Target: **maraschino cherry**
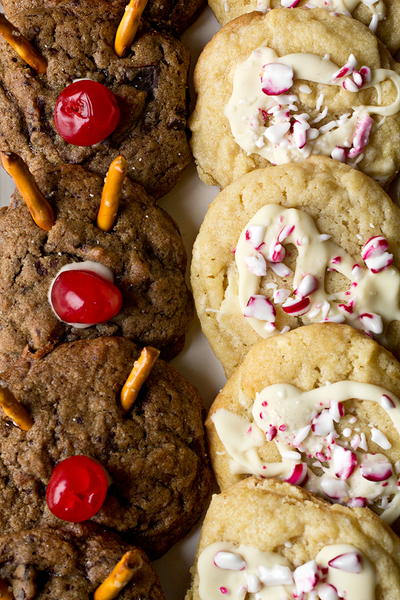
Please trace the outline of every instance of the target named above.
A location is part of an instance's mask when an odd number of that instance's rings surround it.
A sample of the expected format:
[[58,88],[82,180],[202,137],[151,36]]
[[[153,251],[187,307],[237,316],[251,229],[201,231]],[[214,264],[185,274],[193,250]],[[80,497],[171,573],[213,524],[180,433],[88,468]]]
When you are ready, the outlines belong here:
[[66,87],[57,98],[54,111],[54,120],[57,131],[64,140],[71,144],[79,146],[90,146],[105,140],[116,128],[120,119],[120,111],[116,97],[107,87],[95,81],[84,79],[75,82]]
[[51,288],[50,299],[52,307],[58,318],[66,323],[88,325],[92,325],[108,321],[120,312],[122,304],[122,296],[120,291],[113,283],[94,272],[82,270],[64,270],[57,276]]
[[85,455],[74,455],[58,463],[52,473],[46,491],[46,501],[51,512],[60,519],[71,522],[81,522],[92,518],[100,509],[104,503],[109,485],[108,475],[104,468],[96,461]]

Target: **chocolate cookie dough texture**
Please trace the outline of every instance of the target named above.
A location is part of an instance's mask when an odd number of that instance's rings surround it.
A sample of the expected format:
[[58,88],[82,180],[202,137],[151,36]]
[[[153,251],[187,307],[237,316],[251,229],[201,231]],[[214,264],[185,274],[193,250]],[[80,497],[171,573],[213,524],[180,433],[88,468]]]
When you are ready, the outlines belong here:
[[253,347],[217,397],[210,410],[207,422],[213,466],[221,490],[250,475],[284,480],[303,487],[326,500],[352,507],[370,507],[388,523],[394,523],[400,515],[399,471],[400,447],[400,402],[397,396],[400,380],[400,365],[390,353],[366,336],[345,325],[331,324],[314,324],[261,342]]
[[200,177],[207,183],[225,187],[240,176],[259,167],[299,161],[313,154],[326,155],[356,167],[386,185],[400,168],[400,150],[397,142],[400,132],[400,88],[399,67],[388,52],[364,25],[344,15],[334,15],[324,9],[275,9],[266,14],[254,13],[244,15],[224,26],[203,50],[195,70],[195,87],[198,95],[195,110],[191,118],[192,146]]
[[[65,165],[60,167],[44,170],[35,174],[38,185],[55,211],[55,224],[47,232],[36,225],[20,196],[15,194],[11,207],[0,208],[0,323],[0,372],[11,369],[22,355],[42,356],[57,344],[81,338],[90,338],[106,335],[121,335],[131,338],[141,345],[154,345],[169,357],[179,352],[183,344],[186,328],[192,313],[192,302],[185,281],[186,255],[179,232],[171,219],[142,189],[127,178],[123,184],[121,199],[116,219],[111,232],[102,231],[96,223],[104,179],[77,166]],[[122,309],[111,321],[79,329],[58,319],[48,300],[49,288],[60,270],[71,264],[76,268],[99,267],[111,269],[115,284],[122,294]]]
[[275,597],[284,600],[299,597],[309,600],[313,598],[335,600],[344,597],[348,600],[398,600],[400,589],[399,539],[371,512],[364,509],[350,509],[336,505],[331,506],[304,491],[287,484],[250,478],[213,497],[203,525],[198,552],[193,570],[193,582],[185,600],[207,600],[211,597],[243,598],[248,591],[250,597],[258,593],[260,598]]
[[398,0],[379,0],[373,3],[362,0],[243,0],[209,0],[209,4],[218,20],[222,25],[239,16],[254,11],[265,12],[272,8],[280,8],[284,7],[291,8],[297,7],[306,8],[323,8],[333,13],[339,13],[351,16],[368,26],[394,55],[400,47],[400,4]]
[[324,157],[312,157],[306,161],[257,170],[240,178],[219,194],[209,208],[194,246],[191,279],[196,306],[203,330],[228,375],[238,366],[251,346],[262,339],[310,323],[331,321],[350,324],[372,336],[400,357],[399,266],[399,211],[379,185],[363,174],[348,166]]
[[107,472],[111,480],[104,505],[92,520],[101,525],[124,534],[127,539],[148,551],[153,557],[161,555],[189,531],[201,515],[209,497],[211,478],[205,447],[201,400],[196,390],[167,363],[158,359],[142,386],[132,406],[127,412],[121,405],[120,395],[134,362],[139,356],[140,350],[129,340],[114,337],[63,344],[45,358],[17,370],[8,384],[8,389],[30,414],[33,425],[27,432],[16,426],[3,412],[0,421],[0,516],[4,531],[41,526],[62,527],[64,523],[49,512],[44,498],[46,486],[57,462],[74,455],[84,455],[98,461]]
[[[10,151],[19,154],[33,171],[42,167],[45,160],[56,166],[63,162],[78,164],[104,176],[110,163],[120,153],[128,160],[130,178],[142,185],[155,196],[160,197],[172,188],[181,172],[191,160],[186,135],[186,84],[189,54],[180,42],[169,36],[152,31],[139,33],[125,57],[121,58],[114,53],[114,41],[121,16],[121,4],[103,2],[90,3],[91,15],[77,13],[76,2],[57,2],[15,13],[10,5],[6,7],[22,35],[26,37],[47,63],[46,72],[40,73],[27,67],[26,63],[4,39],[0,37],[0,111],[2,115],[0,127],[0,151]],[[103,141],[90,146],[74,145],[65,141],[55,128],[53,117],[56,100],[66,87],[76,80],[90,79],[102,84],[116,96],[121,114],[120,121],[113,133]],[[88,2],[82,2],[81,9],[88,6]]]
[[97,591],[124,555],[129,553],[131,567],[130,580],[119,591],[118,600],[166,600],[156,574],[143,551],[128,545],[116,536],[97,527],[88,525],[75,525],[57,530],[47,528],[26,530],[0,537],[0,591],[4,600],[22,598],[40,600],[110,600],[116,596],[106,596]]
[[[52,11],[56,9],[63,9],[65,13],[72,12],[87,19],[93,19],[94,11],[105,14],[112,11],[121,18],[129,0],[101,0],[94,5],[91,0],[42,0],[0,0],[5,11],[13,21],[19,24],[26,18],[42,10]],[[150,26],[157,30],[180,34],[191,24],[199,10],[203,5],[203,0],[148,0],[143,15],[143,26]]]

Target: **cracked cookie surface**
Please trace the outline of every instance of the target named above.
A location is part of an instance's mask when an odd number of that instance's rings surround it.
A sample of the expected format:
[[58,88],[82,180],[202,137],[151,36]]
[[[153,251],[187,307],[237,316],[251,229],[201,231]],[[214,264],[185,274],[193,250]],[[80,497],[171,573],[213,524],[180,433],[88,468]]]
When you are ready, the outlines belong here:
[[[157,30],[171,32],[177,35],[181,33],[191,24],[199,10],[204,4],[203,0],[149,0],[143,14],[143,21]],[[84,16],[89,19],[93,17],[93,10],[101,9],[103,11],[115,10],[120,19],[129,0],[97,0],[94,7],[92,0],[2,0],[2,4],[6,12],[17,22],[22,18],[25,11],[30,14],[40,9],[53,10],[57,8],[64,8]]]
[[107,577],[124,553],[132,550],[133,576],[127,586],[122,589],[118,596],[119,600],[166,600],[156,574],[144,552],[136,548],[130,547],[116,536],[99,528],[86,525],[67,526],[65,530],[55,530],[47,528],[21,531],[11,536],[0,536],[0,578],[8,587],[15,599],[34,600],[89,600],[96,589]]
[[120,392],[139,353],[138,346],[123,338],[99,338],[91,341],[80,341],[62,345],[44,358],[16,369],[9,381],[9,388],[20,402],[30,411],[34,424],[28,432],[24,432],[5,419],[0,418],[0,518],[5,531],[46,525],[59,527],[64,524],[50,513],[44,500],[45,488],[55,464],[71,455],[82,454],[99,461],[110,475],[111,483],[104,505],[92,520],[125,535],[133,543],[143,548],[153,556],[160,555],[187,533],[201,515],[209,495],[211,477],[206,454],[201,400],[196,390],[175,369],[159,359],[143,386],[131,411],[125,416],[120,405]]
[[[192,302],[185,281],[186,255],[179,232],[171,218],[138,186],[126,179],[123,187],[122,198],[115,226],[110,233],[103,232],[95,225],[103,183],[102,177],[84,171],[81,167],[67,165],[34,174],[39,186],[56,211],[56,222],[49,233],[37,228],[19,195],[15,196],[11,207],[0,208],[0,228],[2,232],[0,240],[0,373],[12,367],[23,352],[38,356],[45,354],[56,344],[80,338],[91,338],[103,335],[124,335],[143,345],[153,345],[162,350],[164,356],[171,357],[181,350],[187,325],[192,313]],[[111,321],[84,329],[77,329],[58,320],[52,310],[47,298],[50,284],[61,267],[68,263],[88,260],[98,262],[113,270],[115,283],[123,294],[123,309]]]
[[[81,16],[65,6],[47,10],[37,10],[21,14],[17,20],[20,30],[48,61],[47,73],[39,75],[26,65],[4,40],[0,38],[0,111],[2,115],[0,126],[0,150],[17,152],[27,162],[31,169],[42,168],[44,160],[53,164],[68,163],[79,164],[102,175],[106,174],[110,162],[120,153],[128,160],[130,178],[142,185],[154,196],[160,197],[172,188],[181,172],[191,160],[186,137],[186,84],[189,54],[182,44],[172,37],[151,31],[145,32],[137,38],[127,56],[123,59],[116,56],[113,49],[113,42],[120,15],[116,7],[107,9],[102,5],[93,7],[92,17]],[[113,134],[95,146],[84,147],[68,144],[58,134],[53,123],[53,113],[56,100],[65,87],[78,78],[89,78],[105,85],[116,95],[121,109],[121,120]]]

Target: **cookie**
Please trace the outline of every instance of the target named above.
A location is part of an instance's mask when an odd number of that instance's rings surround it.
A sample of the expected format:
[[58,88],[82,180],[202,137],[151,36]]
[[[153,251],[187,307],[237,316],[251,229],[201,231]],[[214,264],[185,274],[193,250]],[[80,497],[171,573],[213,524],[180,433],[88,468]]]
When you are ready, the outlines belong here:
[[219,194],[209,208],[193,250],[192,283],[196,306],[203,330],[228,375],[239,365],[249,348],[260,339],[312,322],[346,322],[376,337],[378,341],[400,357],[400,316],[398,304],[400,211],[378,185],[363,174],[345,165],[324,157],[311,157],[307,161],[257,170],[242,177]]
[[207,183],[225,187],[240,176],[259,167],[300,161],[313,154],[329,156],[356,167],[386,185],[400,168],[400,152],[396,141],[400,132],[400,87],[399,66],[368,29],[356,20],[343,15],[334,15],[322,9],[275,9],[266,14],[251,13],[238,18],[223,27],[204,49],[196,67],[195,85],[198,96],[195,110],[191,118],[192,146],[200,177]]
[[[115,11],[121,18],[129,0],[102,0],[95,5],[89,0],[79,0],[79,2],[68,0],[2,0],[2,4],[6,13],[17,23],[23,18],[33,15],[38,11],[43,9],[50,10],[61,8],[65,11],[72,12],[89,19],[93,17],[93,11],[101,8],[100,12]],[[181,0],[171,0],[167,2],[159,0],[149,0],[144,12],[142,27],[146,24],[160,31],[171,32],[176,35],[181,34],[193,21],[203,4],[203,0],[190,0],[185,2]],[[20,13],[28,13],[22,17]]]
[[0,538],[0,584],[13,595],[4,598],[48,600],[88,600],[92,598],[95,591],[109,575],[125,553],[130,552],[129,558],[132,571],[131,578],[118,594],[118,600],[166,600],[156,574],[144,552],[137,548],[130,547],[116,536],[99,528],[82,525],[76,525],[64,531],[45,528],[20,531],[11,536],[3,534]]
[[[102,2],[93,4],[91,19],[81,18],[70,8],[63,6],[23,13],[18,20],[21,33],[28,38],[47,62],[47,72],[39,74],[30,68],[1,37],[0,42],[0,111],[2,115],[0,130],[0,150],[16,152],[27,162],[32,170],[43,168],[44,159],[54,165],[62,163],[78,164],[104,176],[110,163],[120,153],[128,160],[130,177],[136,182],[142,184],[153,196],[160,197],[173,187],[182,171],[190,161],[190,153],[186,138],[186,83],[189,55],[181,43],[171,37],[151,31],[138,36],[126,58],[118,58],[113,48],[115,34],[120,18],[120,12],[117,7],[105,9]],[[76,80],[84,78],[100,83],[103,94],[112,93],[110,103],[118,113],[108,129],[96,144],[92,139],[75,141],[92,145],[75,145],[64,140],[56,128],[53,115],[58,97]],[[80,93],[77,99],[72,98],[70,107],[65,109],[68,123],[79,114],[79,123],[91,118],[90,107],[86,108],[85,95]],[[95,132],[108,120],[109,110],[96,121]],[[89,82],[79,81],[75,85],[86,87]]]
[[400,457],[400,402],[396,396],[400,381],[400,365],[391,354],[368,337],[347,326],[330,323],[310,325],[261,342],[253,347],[213,403],[207,421],[212,461],[219,485],[223,489],[249,475],[278,478],[302,486],[329,501],[354,506],[367,506],[376,512],[387,522],[394,522],[400,515],[400,495],[398,491],[398,468]]
[[[126,178],[122,190],[122,197],[115,225],[110,232],[101,231],[96,223],[103,183],[102,178],[77,166],[64,165],[35,173],[38,185],[55,209],[56,222],[49,232],[40,229],[33,221],[27,208],[18,194],[13,199],[12,206],[0,208],[0,228],[2,232],[0,243],[0,372],[10,368],[24,352],[38,357],[52,349],[56,344],[80,338],[91,338],[103,335],[122,335],[131,338],[142,345],[152,345],[162,350],[165,356],[171,357],[182,349],[186,328],[192,312],[191,298],[185,283],[186,255],[180,235],[173,221],[141,188]],[[71,265],[79,268],[82,262],[82,268],[105,266],[111,269],[115,284],[122,294],[122,308],[111,320],[87,328],[75,327],[59,320],[48,299],[49,287],[61,269]]]
[[248,0],[209,0],[209,4],[218,20],[223,25],[242,14],[257,11],[265,12],[271,8],[287,7],[318,8],[325,8],[334,13],[349,14],[369,27],[394,55],[400,47],[400,5],[398,1],[386,1],[382,0],[373,4],[357,0],[348,3],[341,0],[330,0],[326,2],[319,0],[306,1],[300,0]]
[[356,600],[361,597],[370,600],[397,600],[400,590],[399,539],[368,509],[350,509],[336,505],[331,506],[304,491],[284,483],[250,478],[213,497],[203,527],[195,565],[193,569],[193,583],[185,600],[206,600],[211,597],[243,598],[248,590],[250,596],[258,593],[260,598],[274,597],[288,600],[295,597]]
[[16,370],[7,387],[31,415],[33,426],[27,432],[14,425],[3,414],[0,423],[2,438],[0,444],[0,514],[4,531],[35,527],[39,525],[61,527],[64,521],[55,517],[45,505],[45,490],[56,463],[71,456],[85,455],[99,462],[110,477],[110,485],[104,504],[92,520],[101,525],[122,533],[133,543],[144,548],[154,557],[162,554],[187,533],[201,515],[208,499],[211,478],[205,448],[201,400],[196,390],[177,372],[165,362],[158,360],[143,385],[131,410],[125,413],[121,406],[120,393],[140,350],[124,338],[101,338],[90,341],[78,341],[60,346],[45,358]]

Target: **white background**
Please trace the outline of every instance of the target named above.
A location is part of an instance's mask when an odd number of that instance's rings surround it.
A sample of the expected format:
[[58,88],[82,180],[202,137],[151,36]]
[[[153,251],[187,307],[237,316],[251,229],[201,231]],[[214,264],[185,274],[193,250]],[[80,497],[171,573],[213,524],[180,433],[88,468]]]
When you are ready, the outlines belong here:
[[[180,228],[188,254],[188,260],[190,264],[192,246],[208,205],[219,190],[202,184],[198,178],[194,166],[187,169],[177,186],[159,203],[172,216]],[[210,405],[217,392],[223,385],[225,380],[222,369],[212,353],[204,337],[201,332],[196,318],[188,332],[186,346],[183,353],[172,362],[198,389],[206,407]],[[156,567],[168,600],[183,600],[189,581],[189,571],[195,551],[199,528],[174,547],[161,559],[156,562]],[[192,56],[192,68],[203,46],[219,28],[210,10],[206,9],[195,23],[183,36],[184,43],[190,48]],[[13,187],[11,181],[1,168],[0,171],[0,205],[8,204]]]

